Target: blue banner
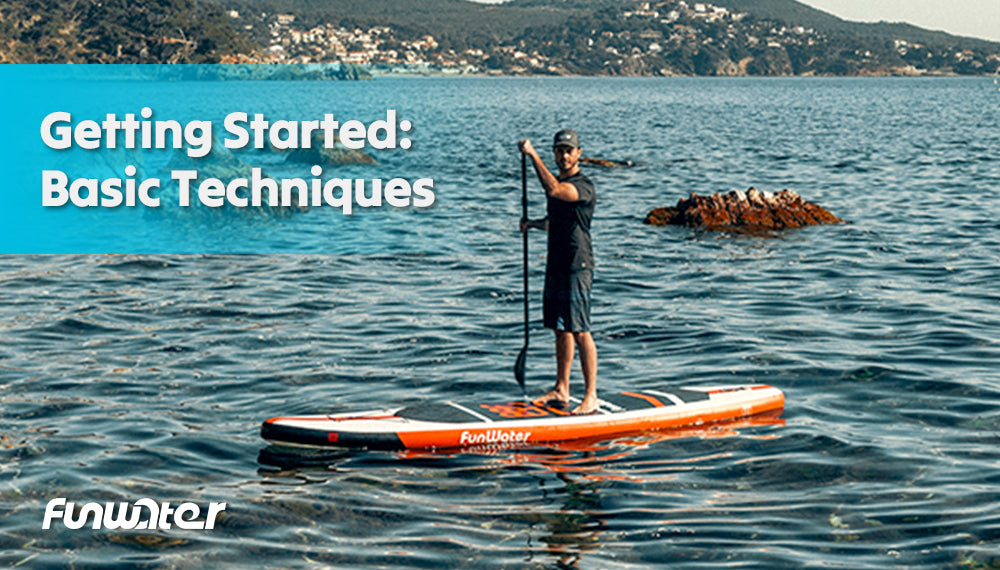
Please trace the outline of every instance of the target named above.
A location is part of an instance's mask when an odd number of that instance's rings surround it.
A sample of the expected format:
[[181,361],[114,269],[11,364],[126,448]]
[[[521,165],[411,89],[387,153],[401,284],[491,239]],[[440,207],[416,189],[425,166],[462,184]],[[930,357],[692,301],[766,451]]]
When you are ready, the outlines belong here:
[[[411,149],[413,123],[389,104],[374,108],[365,98],[364,82],[337,80],[346,74],[339,66],[103,65],[0,65],[0,80],[8,92],[0,158],[7,176],[0,213],[0,253],[252,253],[363,252],[410,243],[403,237],[394,244],[391,228],[400,225],[397,215],[414,216],[434,204],[436,196],[431,173],[410,171],[402,157]],[[378,240],[362,239],[362,235],[384,225]],[[386,156],[395,169],[379,164]]]

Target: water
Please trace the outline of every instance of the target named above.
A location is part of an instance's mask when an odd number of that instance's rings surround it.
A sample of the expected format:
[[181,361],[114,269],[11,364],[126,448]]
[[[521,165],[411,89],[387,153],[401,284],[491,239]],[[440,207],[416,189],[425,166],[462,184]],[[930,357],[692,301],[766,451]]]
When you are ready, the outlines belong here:
[[[8,256],[0,260],[0,565],[25,567],[518,568],[994,568],[1000,566],[1000,346],[999,97],[987,79],[431,79],[281,86],[289,104],[318,109],[317,95],[358,114],[395,106],[418,126],[413,151],[385,156],[366,176],[433,176],[438,203],[428,210],[374,211],[345,220],[337,211],[316,211],[262,228],[262,236],[299,239],[311,254],[263,256]],[[518,397],[511,368],[522,343],[517,137],[532,136],[541,145],[563,125],[577,128],[590,156],[637,161],[635,169],[590,170],[601,197],[594,226],[598,262],[594,314],[602,390],[763,381],[786,391],[782,420],[478,454],[359,452],[277,463],[257,434],[268,416],[362,409],[463,396]],[[772,191],[789,188],[851,222],[766,236],[730,235],[642,225],[646,212],[685,196],[752,187]],[[228,502],[213,531],[40,530],[46,502],[60,496],[72,501]],[[534,394],[548,388],[554,369],[550,335],[534,322],[528,384]],[[345,224],[360,251],[344,253],[327,229]],[[543,238],[532,235],[533,286],[541,286]],[[532,216],[542,211],[535,183]]]

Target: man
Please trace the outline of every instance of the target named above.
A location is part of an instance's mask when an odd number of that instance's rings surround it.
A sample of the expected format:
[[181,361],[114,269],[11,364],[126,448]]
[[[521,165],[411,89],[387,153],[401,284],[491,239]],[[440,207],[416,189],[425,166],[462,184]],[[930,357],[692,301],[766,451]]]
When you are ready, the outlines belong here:
[[579,349],[585,388],[584,399],[571,413],[576,414],[596,413],[598,409],[596,384],[597,372],[597,350],[590,331],[590,301],[594,262],[591,244],[590,228],[596,201],[595,185],[580,171],[579,161],[582,154],[577,133],[566,128],[555,135],[553,150],[559,173],[558,177],[551,173],[528,139],[519,141],[519,150],[530,159],[547,196],[547,217],[536,220],[521,220],[521,232],[532,228],[548,230],[548,246],[543,304],[544,325],[555,331],[557,377],[554,389],[534,401],[534,405],[561,405],[568,408],[570,398],[570,374],[575,348]]

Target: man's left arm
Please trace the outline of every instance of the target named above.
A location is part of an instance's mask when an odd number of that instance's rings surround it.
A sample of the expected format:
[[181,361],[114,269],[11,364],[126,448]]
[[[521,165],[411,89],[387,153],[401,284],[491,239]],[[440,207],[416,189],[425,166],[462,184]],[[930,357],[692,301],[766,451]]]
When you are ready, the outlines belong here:
[[572,183],[559,181],[553,176],[555,184],[551,189],[547,189],[547,196],[568,202],[575,202],[580,200],[580,196],[578,188]]

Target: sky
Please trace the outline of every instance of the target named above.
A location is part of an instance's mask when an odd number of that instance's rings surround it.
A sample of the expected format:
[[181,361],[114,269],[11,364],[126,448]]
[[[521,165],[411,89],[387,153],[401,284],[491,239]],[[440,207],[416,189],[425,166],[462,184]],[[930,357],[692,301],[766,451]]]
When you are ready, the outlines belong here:
[[880,21],[909,23],[932,30],[941,30],[957,35],[1000,41],[1000,0],[798,0],[803,3],[832,14],[847,20],[867,22],[876,22]]

